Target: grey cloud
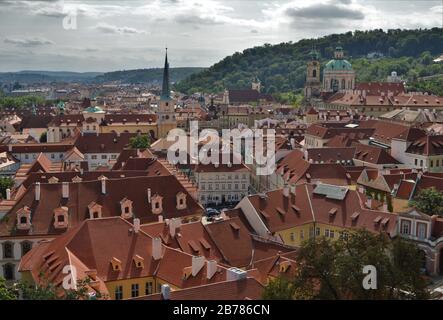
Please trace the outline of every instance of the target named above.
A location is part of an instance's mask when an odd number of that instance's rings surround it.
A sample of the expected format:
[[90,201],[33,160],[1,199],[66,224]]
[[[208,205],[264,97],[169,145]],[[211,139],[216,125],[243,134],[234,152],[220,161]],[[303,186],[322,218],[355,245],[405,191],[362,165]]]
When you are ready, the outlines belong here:
[[18,46],[31,47],[36,46],[51,45],[56,44],[52,41],[44,38],[15,38],[9,37],[4,39],[4,43],[13,44]]
[[365,17],[363,13],[359,11],[336,5],[332,4],[317,4],[311,6],[300,8],[289,8],[285,11],[286,15],[295,19],[299,18],[304,19],[324,19],[333,20],[342,19],[361,20]]
[[180,15],[175,16],[174,21],[180,24],[199,25],[206,25],[223,24],[219,21],[215,21],[214,19],[207,17],[202,17],[195,15],[182,14]]
[[145,31],[136,29],[128,26],[120,27],[104,23],[99,23],[93,28],[100,31],[104,33],[113,34],[144,34],[147,32]]

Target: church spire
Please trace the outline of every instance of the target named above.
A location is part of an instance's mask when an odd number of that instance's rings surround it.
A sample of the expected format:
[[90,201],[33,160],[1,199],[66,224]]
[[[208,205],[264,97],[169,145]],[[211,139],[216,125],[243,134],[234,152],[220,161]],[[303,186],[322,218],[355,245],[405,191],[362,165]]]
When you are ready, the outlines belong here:
[[165,64],[164,63],[163,78],[162,88],[161,99],[163,100],[169,100],[170,98],[169,78],[169,66],[167,54],[167,49],[166,47]]

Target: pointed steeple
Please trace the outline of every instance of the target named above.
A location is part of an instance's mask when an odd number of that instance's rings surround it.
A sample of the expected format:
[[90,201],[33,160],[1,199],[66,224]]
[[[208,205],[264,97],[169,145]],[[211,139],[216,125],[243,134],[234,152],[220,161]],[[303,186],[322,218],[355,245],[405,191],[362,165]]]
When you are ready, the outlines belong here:
[[169,66],[167,54],[167,47],[166,49],[165,62],[164,66],[163,75],[163,80],[162,87],[161,100],[169,100],[171,99],[170,95],[169,78]]

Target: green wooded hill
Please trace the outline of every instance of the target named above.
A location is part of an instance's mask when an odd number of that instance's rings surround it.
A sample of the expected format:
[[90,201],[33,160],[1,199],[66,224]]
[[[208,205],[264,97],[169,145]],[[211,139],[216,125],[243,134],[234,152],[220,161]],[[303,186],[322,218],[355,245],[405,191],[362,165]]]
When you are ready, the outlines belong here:
[[[163,74],[163,68],[149,68],[151,69],[146,69],[126,70],[122,71],[108,72],[102,75],[97,76],[95,80],[99,82],[109,82],[116,81],[122,83],[132,84],[143,83],[161,83]],[[185,67],[181,68],[170,68],[170,79],[173,83],[184,79],[197,72],[201,72],[205,68],[191,67]]]
[[[247,49],[241,53],[237,52],[225,58],[204,71],[192,75],[176,84],[175,89],[185,93],[202,92],[220,92],[226,88],[250,88],[251,79],[258,76],[264,86],[264,91],[270,93],[296,91],[304,86],[306,63],[309,59],[309,53],[314,45],[320,54],[320,60],[324,64],[332,58],[335,47],[340,44],[344,49],[347,58],[352,64],[357,73],[357,81],[376,81],[384,80],[393,71],[397,71],[398,75],[403,77],[414,88],[427,90],[443,95],[443,82],[442,77],[423,82],[417,81],[420,77],[439,74],[443,74],[443,63],[438,64],[433,62],[434,58],[443,54],[443,28],[403,30],[398,29],[385,31],[381,30],[361,31],[348,32],[343,34],[334,34],[316,39],[304,39],[295,43],[290,42],[273,45],[268,44]],[[375,52],[381,53],[382,57],[369,59],[367,55]]]

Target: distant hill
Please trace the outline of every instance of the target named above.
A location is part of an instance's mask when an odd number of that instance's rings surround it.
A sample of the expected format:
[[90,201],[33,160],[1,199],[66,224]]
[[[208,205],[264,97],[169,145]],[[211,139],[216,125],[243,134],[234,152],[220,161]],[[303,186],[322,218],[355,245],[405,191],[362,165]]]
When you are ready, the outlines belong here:
[[18,72],[12,72],[0,73],[0,83],[9,83],[18,82],[22,84],[42,83],[59,82],[82,82],[93,81],[93,79],[103,73],[93,72],[78,73],[76,72],[67,72],[61,71],[57,72],[47,71],[22,71]]
[[[11,83],[18,82],[21,84],[46,83],[57,82],[72,82],[93,83],[116,82],[129,84],[142,83],[152,83],[150,84],[162,83],[163,68],[151,68],[149,69],[142,69],[118,71],[104,73],[94,72],[76,73],[78,72],[71,72],[31,71],[27,71],[0,73],[0,83]],[[171,82],[176,82],[184,79],[197,72],[201,72],[205,68],[192,67],[187,68],[170,68],[170,78]]]
[[[163,68],[151,68],[149,69],[142,69],[119,71],[105,73],[96,77],[95,80],[99,82],[111,82],[116,81],[122,83],[134,84],[139,83],[161,83],[163,74]],[[204,68],[192,67],[186,67],[182,68],[170,68],[170,82],[176,82],[184,79],[195,73],[205,70]]]
[[[359,81],[366,81],[385,80],[393,69],[413,83],[420,77],[443,73],[443,63],[438,64],[432,63],[432,57],[443,54],[443,28],[404,30],[399,29],[386,31],[378,30],[349,32],[342,34],[333,34],[317,39],[304,39],[294,43],[290,42],[273,45],[267,44],[257,47],[250,48],[227,57],[206,70],[192,75],[176,85],[175,89],[184,93],[203,92],[220,92],[226,88],[249,88],[252,78],[258,76],[267,93],[296,91],[304,86],[306,63],[309,59],[309,53],[314,46],[320,53],[320,59],[323,64],[332,58],[335,47],[340,44],[344,49],[346,57],[353,65]],[[381,54],[384,58],[368,59],[367,55],[375,52]],[[427,87],[439,89],[438,85],[433,86],[427,81]]]

